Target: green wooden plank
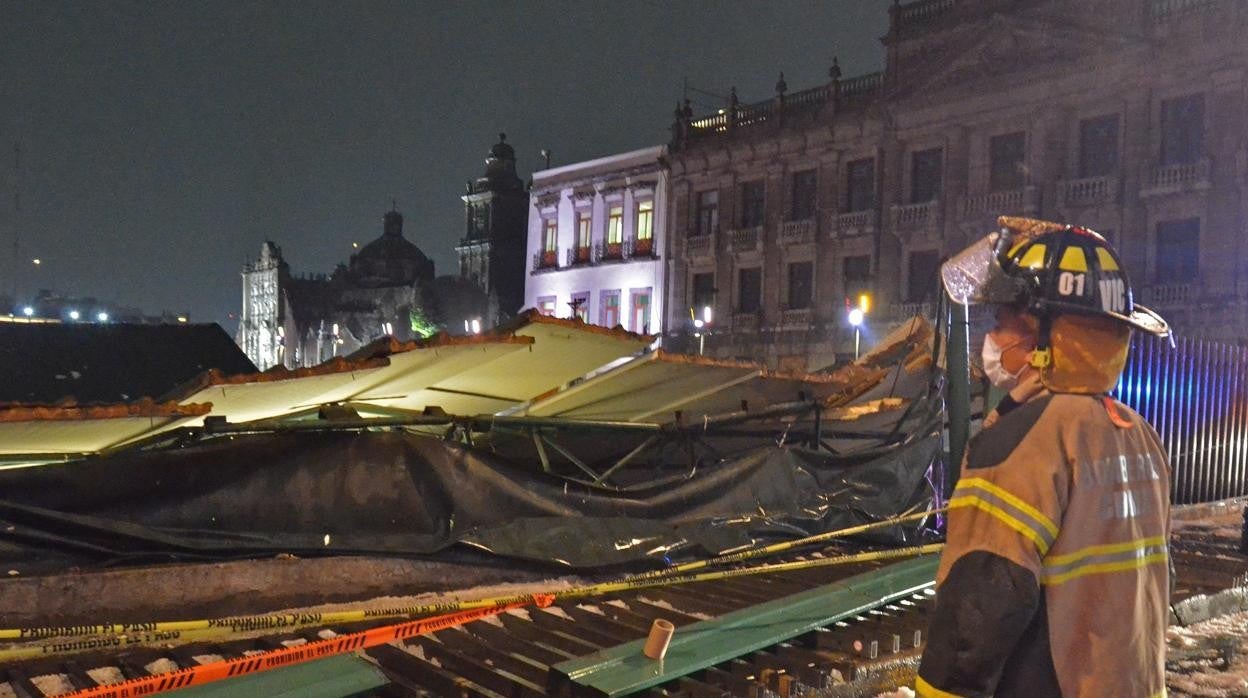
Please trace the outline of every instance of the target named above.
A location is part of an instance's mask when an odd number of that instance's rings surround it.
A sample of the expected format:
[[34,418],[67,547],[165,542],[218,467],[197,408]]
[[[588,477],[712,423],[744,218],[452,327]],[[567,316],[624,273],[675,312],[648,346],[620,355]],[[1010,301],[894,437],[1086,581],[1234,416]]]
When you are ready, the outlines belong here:
[[933,586],[940,556],[932,554],[907,560],[823,586],[677,629],[665,658],[658,662],[642,655],[644,639],[605,649],[585,657],[563,662],[551,668],[553,682],[572,685],[574,695],[619,696],[650,688],[756,650],[768,647]]
[[284,697],[343,698],[357,695],[390,683],[379,668],[355,654],[345,654],[188,688],[172,692],[180,698],[280,698]]

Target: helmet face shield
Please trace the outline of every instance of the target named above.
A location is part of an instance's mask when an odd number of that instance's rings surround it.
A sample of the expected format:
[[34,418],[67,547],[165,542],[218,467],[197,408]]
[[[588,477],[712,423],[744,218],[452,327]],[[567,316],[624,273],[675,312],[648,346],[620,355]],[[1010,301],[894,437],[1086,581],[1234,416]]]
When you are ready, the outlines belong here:
[[941,267],[941,279],[945,290],[953,302],[964,305],[1013,303],[1019,300],[1021,288],[1019,282],[1007,274],[999,262],[1000,249],[1008,242],[1000,232],[993,232],[944,262]]

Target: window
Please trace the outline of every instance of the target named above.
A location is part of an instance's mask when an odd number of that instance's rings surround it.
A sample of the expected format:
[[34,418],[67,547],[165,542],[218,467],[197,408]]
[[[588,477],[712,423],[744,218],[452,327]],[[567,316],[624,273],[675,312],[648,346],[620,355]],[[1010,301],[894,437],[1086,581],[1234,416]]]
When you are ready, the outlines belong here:
[[793,262],[788,265],[788,291],[787,308],[792,309],[806,309],[811,307],[813,292],[813,262],[809,261]]
[[554,316],[556,307],[556,296],[545,296],[537,298],[537,308],[540,314],[547,316]]
[[843,257],[842,268],[846,297],[856,298],[859,294],[870,291],[871,267],[871,257],[867,255]]
[[754,313],[759,311],[761,304],[761,267],[751,267],[749,268],[742,268],[738,270],[738,296],[737,311],[741,313]]
[[846,206],[846,212],[855,212],[869,210],[875,206],[875,184],[874,161],[873,157],[849,162],[847,166]]
[[1080,121],[1079,164],[1079,178],[1101,177],[1112,174],[1116,171],[1118,163],[1118,141],[1119,119],[1118,114],[1114,114]]
[[577,213],[577,236],[576,245],[574,249],[574,261],[578,264],[590,263],[591,259],[592,214],[587,211]]
[[697,235],[709,235],[714,233],[718,226],[718,190],[699,192],[697,199],[697,219],[695,229]]
[[586,291],[583,292],[573,293],[569,304],[571,311],[571,317],[578,319],[584,322],[588,323],[590,296],[590,292]]
[[1181,283],[1194,281],[1198,274],[1199,240],[1200,222],[1198,218],[1191,218],[1158,223],[1156,233],[1156,283]]
[[617,327],[620,323],[620,292],[617,290],[603,291],[601,295],[601,301],[602,305],[601,314],[602,325],[609,328]]
[[544,220],[543,251],[548,252],[553,252],[557,250],[558,223],[556,218],[549,218]]
[[909,259],[907,294],[906,301],[912,303],[929,301],[935,298],[939,281],[938,280],[939,254],[936,250],[910,252]]
[[609,209],[606,241],[609,245],[622,243],[622,230],[623,210],[623,206],[614,206]]
[[640,201],[637,206],[636,240],[650,240],[653,236],[653,201]]
[[1192,95],[1163,101],[1161,111],[1161,165],[1165,166],[1196,163],[1203,155],[1204,117],[1204,95]]
[[742,228],[749,228],[763,225],[765,212],[764,194],[765,190],[763,180],[743,183],[740,188],[741,211],[740,224]]
[[924,203],[939,199],[941,194],[943,171],[943,151],[940,147],[915,152],[912,154],[910,203]]
[[650,331],[650,312],[651,292],[650,288],[632,290],[631,331],[647,335]]
[[691,287],[691,306],[694,310],[697,317],[702,317],[703,308],[709,306],[713,308],[715,301],[715,284],[713,272],[693,273]]
[[577,248],[590,248],[592,237],[592,213],[585,211],[577,214],[577,237],[576,244]]
[[989,189],[993,192],[1007,191],[1022,188],[1025,183],[1025,152],[1026,136],[1023,131],[991,137],[989,145],[990,171],[989,176]]
[[790,220],[807,220],[815,217],[816,209],[817,181],[817,173],[814,169],[794,173],[792,177],[792,199]]

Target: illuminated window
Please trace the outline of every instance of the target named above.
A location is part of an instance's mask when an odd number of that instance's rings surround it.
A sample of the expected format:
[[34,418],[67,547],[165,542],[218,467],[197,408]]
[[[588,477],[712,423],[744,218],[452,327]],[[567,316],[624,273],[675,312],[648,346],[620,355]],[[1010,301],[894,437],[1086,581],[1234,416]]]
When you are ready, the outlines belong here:
[[651,290],[649,287],[642,289],[637,289],[632,291],[632,299],[631,330],[638,333],[645,334],[649,333]]
[[578,221],[576,248],[589,248],[591,244],[592,214],[588,212],[578,213],[577,220]]
[[602,307],[601,312],[602,325],[609,328],[617,327],[620,323],[620,293],[618,290],[602,291],[601,298]]
[[637,240],[648,240],[652,238],[653,234],[653,201],[643,201],[638,203],[637,216],[636,236]]
[[556,218],[547,218],[544,222],[543,250],[547,252],[553,252],[557,250],[558,223]]
[[545,296],[537,298],[537,309],[542,315],[549,316],[555,316],[556,300],[557,300],[555,296]]
[[607,233],[607,237],[606,242],[610,245],[618,245],[622,243],[622,230],[623,206],[616,206],[609,209]]

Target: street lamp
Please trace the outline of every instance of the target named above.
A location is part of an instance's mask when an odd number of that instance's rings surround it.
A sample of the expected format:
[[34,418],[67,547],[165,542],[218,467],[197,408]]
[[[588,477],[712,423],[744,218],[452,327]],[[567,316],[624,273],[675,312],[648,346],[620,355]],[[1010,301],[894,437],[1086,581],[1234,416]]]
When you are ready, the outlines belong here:
[[69,311],[68,315],[71,320],[76,321],[80,319],[81,315],[79,311],[75,309]]
[[33,316],[34,312],[34,307],[27,305],[22,308],[22,314],[27,317]]
[[[707,305],[702,307],[702,318],[693,317],[693,325],[696,330],[695,334],[699,339],[699,355],[704,355],[704,350],[705,336],[709,333],[709,329],[712,322],[713,315],[711,306]],[[693,315],[693,308],[690,308],[690,314]]]
[[103,323],[108,322],[109,318],[109,314],[104,311],[99,311],[96,316],[98,322]]
[[855,361],[859,359],[860,339],[861,326],[864,320],[864,311],[860,308],[854,307],[848,313],[848,322],[854,328],[855,346]]

